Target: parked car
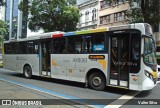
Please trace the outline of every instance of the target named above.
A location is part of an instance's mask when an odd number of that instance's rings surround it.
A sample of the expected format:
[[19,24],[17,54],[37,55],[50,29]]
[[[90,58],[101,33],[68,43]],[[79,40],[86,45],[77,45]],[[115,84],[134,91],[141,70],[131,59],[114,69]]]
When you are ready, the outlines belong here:
[[158,69],[158,77],[160,80],[160,65],[157,65]]

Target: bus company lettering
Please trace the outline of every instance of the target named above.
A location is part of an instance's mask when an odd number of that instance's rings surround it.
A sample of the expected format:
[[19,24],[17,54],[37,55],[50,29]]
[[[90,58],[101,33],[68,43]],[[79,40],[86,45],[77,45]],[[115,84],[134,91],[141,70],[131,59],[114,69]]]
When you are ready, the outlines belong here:
[[27,60],[25,57],[21,56],[17,56],[16,59],[17,60]]
[[89,59],[105,59],[105,56],[103,55],[89,55]]
[[124,65],[133,66],[137,66],[138,64],[137,63],[129,62],[115,62],[115,65]]
[[87,63],[87,58],[73,58],[73,62],[82,63]]

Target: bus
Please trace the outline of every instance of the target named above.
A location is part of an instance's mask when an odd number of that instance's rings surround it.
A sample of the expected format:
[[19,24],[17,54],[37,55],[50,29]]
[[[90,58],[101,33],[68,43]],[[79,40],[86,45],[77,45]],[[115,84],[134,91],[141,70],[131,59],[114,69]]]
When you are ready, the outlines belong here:
[[40,34],[30,37],[24,39],[4,41],[4,68],[7,69],[18,72],[21,72],[26,78],[30,78],[34,75],[44,77],[66,80],[85,83],[84,84],[88,87],[95,90],[104,90],[106,86],[116,87],[119,88],[140,91],[149,90],[155,87],[157,83],[157,66],[156,55],[155,42],[152,35],[152,29],[150,25],[146,23],[136,23],[132,24],[128,24],[124,25],[101,28],[71,32],[53,32]]

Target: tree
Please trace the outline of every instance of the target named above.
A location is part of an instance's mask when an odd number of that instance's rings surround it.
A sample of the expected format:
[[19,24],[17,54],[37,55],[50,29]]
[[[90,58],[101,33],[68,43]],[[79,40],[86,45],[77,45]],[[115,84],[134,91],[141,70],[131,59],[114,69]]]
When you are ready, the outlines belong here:
[[[3,43],[2,42],[5,37],[6,39],[6,30],[7,26],[5,22],[1,20],[0,21],[0,43]],[[1,45],[1,44],[0,44],[0,45]]]
[[0,6],[5,6],[6,4],[5,0],[0,0]]
[[[155,29],[158,25],[160,21],[160,1],[158,0],[128,0],[129,2],[130,7],[134,6],[133,5],[133,1],[134,3],[138,3],[140,4],[140,8],[130,8],[130,9],[126,11],[126,15],[128,18],[127,22],[128,21],[130,23],[142,22],[151,24]],[[107,0],[105,1],[109,1],[109,2],[112,6],[115,3],[119,3],[121,1],[125,2],[127,0]]]
[[5,35],[6,34],[6,30],[7,26],[5,22],[1,20],[0,21],[0,34],[4,34]]
[[46,32],[57,31],[72,31],[76,30],[76,27],[80,16],[79,15],[79,11],[76,7],[72,6],[76,3],[76,0],[24,0],[20,3],[19,8],[20,10],[28,14],[29,15],[25,18],[28,19],[28,27],[33,31],[37,30],[42,29]]

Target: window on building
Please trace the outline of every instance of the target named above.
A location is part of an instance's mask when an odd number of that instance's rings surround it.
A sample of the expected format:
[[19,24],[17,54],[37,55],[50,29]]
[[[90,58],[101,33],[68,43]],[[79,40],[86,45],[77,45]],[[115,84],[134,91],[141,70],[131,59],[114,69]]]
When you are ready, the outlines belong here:
[[111,19],[111,15],[108,15],[100,17],[100,24],[109,24]]
[[114,20],[115,22],[118,21],[118,17],[117,19],[118,13],[114,13]]
[[114,19],[115,23],[117,21],[123,21],[125,18],[125,13],[123,12],[117,12],[119,13],[114,13]]
[[103,24],[102,20],[103,21],[102,17],[101,16],[100,19],[100,24]]
[[89,11],[86,11],[85,16],[85,22],[88,22],[89,20]]
[[92,21],[96,20],[97,15],[96,14],[97,12],[95,8],[92,10]]
[[83,19],[82,16],[83,18],[83,14],[81,12],[80,15],[80,23],[82,23],[82,19]]
[[107,15],[106,18],[106,24],[110,23],[110,15]]

